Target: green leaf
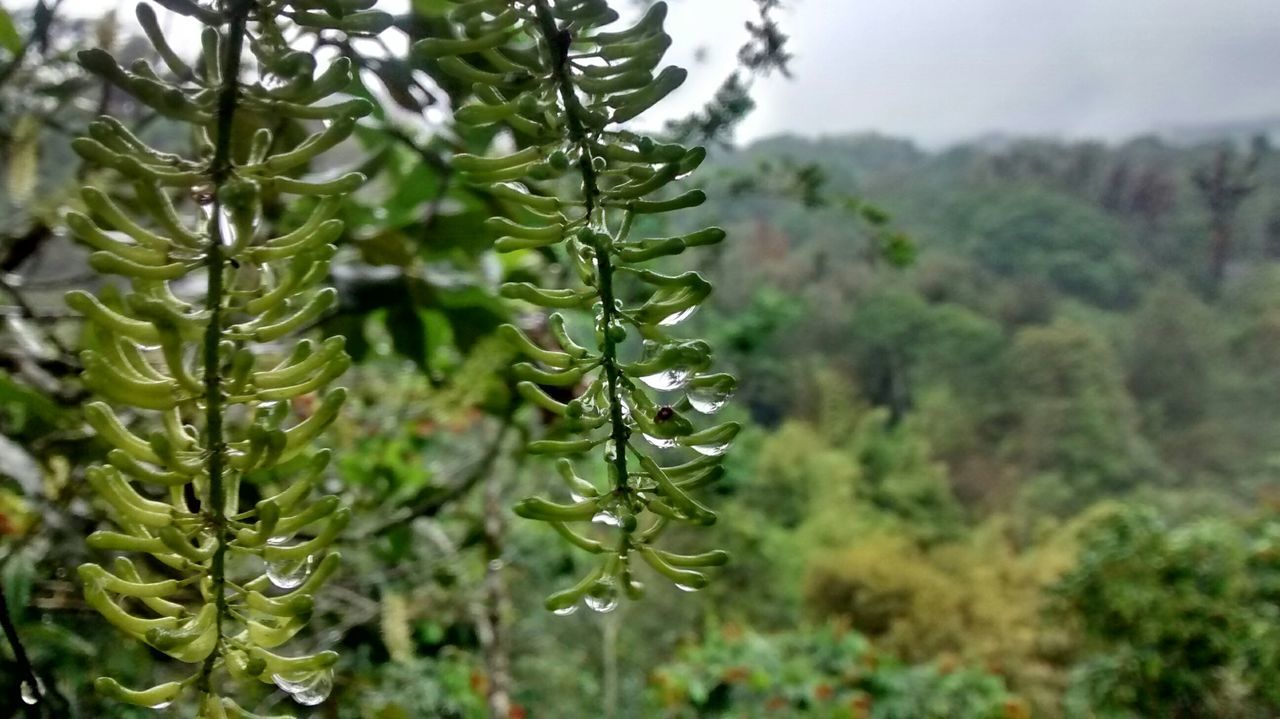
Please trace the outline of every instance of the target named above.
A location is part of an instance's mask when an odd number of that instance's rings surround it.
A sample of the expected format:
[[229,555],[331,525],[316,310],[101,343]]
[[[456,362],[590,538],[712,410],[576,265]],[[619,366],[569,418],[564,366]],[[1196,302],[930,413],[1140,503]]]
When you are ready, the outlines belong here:
[[446,0],[412,0],[412,8],[416,14],[424,16],[433,16],[435,17],[444,16],[452,5]]
[[30,600],[35,577],[35,562],[30,552],[21,552],[6,558],[0,571],[0,584],[13,619],[19,620]]
[[7,10],[0,8],[0,46],[2,46],[12,54],[16,55],[22,51],[24,43],[10,14]]
[[6,171],[6,189],[15,203],[26,204],[34,195],[38,185],[40,122],[36,116],[27,114],[19,118],[14,127],[9,152],[9,159]]
[[422,318],[414,307],[407,304],[402,304],[391,307],[385,317],[386,326],[391,337],[394,350],[412,361],[425,372],[429,371],[428,357],[429,353],[429,345],[427,331]]

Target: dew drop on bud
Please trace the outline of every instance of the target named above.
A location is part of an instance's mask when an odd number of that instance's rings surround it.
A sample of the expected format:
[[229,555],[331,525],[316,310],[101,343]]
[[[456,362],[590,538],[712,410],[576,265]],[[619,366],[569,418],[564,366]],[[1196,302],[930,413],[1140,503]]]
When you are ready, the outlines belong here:
[[724,443],[712,444],[690,445],[691,449],[705,456],[710,456],[714,457],[723,455],[729,448],[732,442],[722,442]]
[[609,613],[615,610],[618,605],[618,601],[616,597],[608,598],[599,598],[588,596],[584,600],[588,607],[599,613]]
[[687,398],[691,406],[700,413],[709,415],[717,412],[725,406],[734,394],[733,381],[727,378],[720,381],[701,383],[697,380],[693,381],[687,389]]
[[693,373],[691,368],[677,366],[660,372],[640,377],[641,381],[655,390],[664,391],[669,391],[681,388],[688,382]]
[[199,208],[203,218],[207,220],[212,216],[214,203],[216,198],[215,188],[209,184],[201,184],[191,188],[191,196],[193,200]]
[[681,591],[690,593],[699,591],[699,587],[688,585],[680,584],[678,583],[674,586]]
[[285,560],[266,563],[266,573],[271,583],[282,589],[294,589],[301,585],[310,573],[313,564],[312,557],[309,556],[302,560]]
[[560,616],[568,616],[573,614],[578,610],[578,605],[574,604],[570,605],[553,610],[553,614]]
[[619,605],[618,592],[616,585],[611,581],[602,580],[596,583],[585,597],[584,601],[589,608],[599,613],[609,613],[615,610]]
[[675,447],[677,443],[674,438],[662,438],[647,434],[643,434],[644,439],[653,446],[660,449],[667,449]]
[[659,323],[660,326],[673,326],[682,322],[687,319],[696,312],[698,306],[694,305],[669,315],[661,320]]
[[591,522],[613,527],[621,526],[621,520],[613,513],[606,511],[602,511],[597,513],[593,516]]
[[294,701],[306,706],[313,706],[322,703],[331,694],[333,683],[330,671],[319,672],[313,682],[303,690],[293,694]]
[[36,705],[41,699],[45,691],[42,681],[37,677],[34,684],[28,678],[21,681],[20,688],[20,693],[22,701],[28,705]]
[[272,680],[281,690],[291,695],[294,701],[305,706],[314,706],[323,702],[331,693],[333,685],[332,669],[325,669],[316,671],[290,672],[272,675]]

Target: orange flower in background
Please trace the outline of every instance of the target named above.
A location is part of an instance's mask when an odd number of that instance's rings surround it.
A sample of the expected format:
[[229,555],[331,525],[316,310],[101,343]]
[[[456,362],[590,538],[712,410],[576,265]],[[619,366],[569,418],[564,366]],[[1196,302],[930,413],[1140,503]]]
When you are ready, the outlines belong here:
[[722,677],[723,681],[730,684],[741,682],[746,680],[750,677],[750,672],[749,668],[742,666],[736,666],[730,668],[725,671]]
[[959,668],[959,663],[956,657],[953,655],[948,654],[939,659],[937,666],[940,673],[946,675],[953,673]]
[[419,438],[426,438],[433,434],[437,431],[437,424],[433,419],[427,418],[417,420],[414,426],[415,432],[415,436]]
[[294,411],[299,417],[304,418],[310,417],[315,412],[316,399],[316,395],[313,393],[296,397],[291,400],[292,407]]
[[1002,715],[1004,719],[1030,719],[1031,713],[1029,706],[1022,699],[1011,699],[1006,700],[1002,708]]
[[868,670],[875,670],[879,662],[878,656],[874,650],[869,648],[863,656],[861,660],[863,664],[865,664]]
[[477,670],[470,675],[470,686],[473,692],[482,695],[488,690],[488,681],[487,676]]
[[527,711],[523,706],[516,704],[512,704],[508,713],[508,719],[526,719],[528,715]]
[[816,686],[814,692],[816,700],[823,701],[829,701],[835,696],[835,689],[829,684],[824,682]]

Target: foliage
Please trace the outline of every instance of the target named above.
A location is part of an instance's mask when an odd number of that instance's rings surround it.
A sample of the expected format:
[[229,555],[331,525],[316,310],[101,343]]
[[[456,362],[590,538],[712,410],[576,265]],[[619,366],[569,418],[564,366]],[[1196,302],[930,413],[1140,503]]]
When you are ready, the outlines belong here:
[[1274,548],[1276,525],[1273,517],[1242,526],[1212,517],[1173,527],[1152,508],[1125,507],[1099,518],[1083,536],[1078,566],[1066,574],[1055,590],[1064,611],[1079,624],[1087,644],[1098,649],[1075,671],[1067,702],[1080,716],[1093,709],[1106,716],[1262,716],[1276,710],[1271,671],[1275,659]]
[[901,535],[881,532],[846,545],[817,553],[811,559],[804,579],[805,601],[812,617],[839,620],[868,637],[880,649],[912,661],[938,660],[976,665],[1002,677],[1040,712],[1051,713],[1063,683],[1064,654],[1073,645],[1070,636],[1045,625],[1043,593],[1072,563],[1073,551],[1069,530],[1060,530],[1045,539],[1032,551],[1020,551],[1011,540],[1009,523],[994,518],[968,538],[923,548]]
[[957,231],[970,240],[975,256],[983,265],[1000,274],[1007,275],[1016,269],[1034,279],[1047,282],[1067,294],[1091,298],[1110,306],[1127,303],[1136,270],[1133,261],[1123,253],[1118,224],[1098,210],[1079,202],[1039,190],[1020,191],[1007,188],[1000,192],[984,195],[971,213],[957,221]]
[[1014,339],[1009,352],[1008,383],[1017,389],[1011,409],[1017,431],[1008,449],[1031,477],[1030,501],[1048,509],[1068,510],[1077,508],[1107,492],[1123,491],[1155,478],[1160,465],[1141,433],[1133,401],[1125,387],[1122,371],[1113,350],[1098,335],[1082,325],[1063,320],[1047,326],[1023,329]]
[[802,632],[766,636],[727,625],[707,638],[703,644],[684,648],[677,660],[657,670],[652,680],[651,698],[665,717],[741,716],[746,717],[802,717],[892,719],[943,717],[1012,718],[1027,716],[1020,702],[1009,694],[999,679],[972,669],[903,664],[873,649],[865,638],[854,632],[828,625]]

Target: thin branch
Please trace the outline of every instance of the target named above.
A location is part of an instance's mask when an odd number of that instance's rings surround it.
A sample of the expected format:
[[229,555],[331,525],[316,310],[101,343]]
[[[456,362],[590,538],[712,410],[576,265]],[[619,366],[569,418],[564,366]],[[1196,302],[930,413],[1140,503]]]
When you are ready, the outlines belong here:
[[35,20],[33,27],[26,40],[9,64],[0,70],[0,87],[6,84],[22,65],[31,47],[43,36],[47,35],[52,24],[56,13],[63,0],[54,0],[51,6],[43,0],[39,0],[36,4],[33,16]]
[[[0,587],[0,624],[13,652],[23,686],[18,689],[23,694],[19,704],[24,707],[26,715],[34,719],[40,719],[41,711],[38,705],[43,693],[43,686],[38,677],[18,633],[16,625],[13,623],[3,585]],[[28,703],[25,695],[29,688],[35,698],[35,702]]]
[[448,487],[430,487],[420,491],[416,497],[406,502],[408,510],[397,515],[363,533],[363,538],[380,536],[396,527],[421,517],[431,517],[439,513],[444,507],[468,494],[481,480],[489,474],[499,455],[500,447],[514,424],[513,419],[509,413],[503,418],[502,423],[485,449],[481,457],[466,475],[456,483]]

